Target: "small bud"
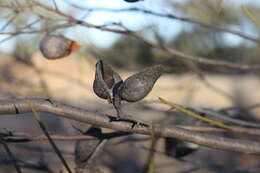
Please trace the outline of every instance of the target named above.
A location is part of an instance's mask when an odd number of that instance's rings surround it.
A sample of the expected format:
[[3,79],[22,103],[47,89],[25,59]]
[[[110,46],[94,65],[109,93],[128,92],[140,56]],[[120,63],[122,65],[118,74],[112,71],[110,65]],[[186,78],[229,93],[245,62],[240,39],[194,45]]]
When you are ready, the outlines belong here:
[[101,98],[106,99],[111,103],[113,99],[115,93],[115,88],[117,88],[117,84],[118,85],[122,83],[122,80],[118,73],[114,72],[112,68],[107,64],[101,60],[96,63],[96,67],[95,78],[93,85],[93,89],[96,95]]
[[122,99],[127,101],[130,102],[134,102],[142,100],[145,96],[147,96],[152,89],[154,85],[157,80],[161,75],[163,73],[164,69],[163,65],[157,65],[150,67],[146,68],[140,72],[133,75],[126,79],[123,84],[120,88],[119,95]]
[[79,49],[79,47],[77,43],[76,42],[66,38],[62,36],[52,35],[46,35],[42,40],[40,43],[40,50],[45,58],[50,59],[57,59],[65,57],[69,55],[73,52]]

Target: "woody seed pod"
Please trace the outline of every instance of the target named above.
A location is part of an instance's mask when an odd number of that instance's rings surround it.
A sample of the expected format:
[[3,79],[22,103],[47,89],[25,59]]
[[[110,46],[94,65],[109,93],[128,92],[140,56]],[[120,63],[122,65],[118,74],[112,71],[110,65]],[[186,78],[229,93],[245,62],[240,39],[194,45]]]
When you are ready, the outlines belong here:
[[165,138],[165,151],[166,155],[172,157],[180,159],[181,158],[191,154],[199,149],[199,145],[196,144],[183,141],[173,138]]
[[[102,139],[98,137],[91,139],[80,140],[76,142],[75,149],[75,161],[78,168],[82,168],[86,166],[87,164],[91,164],[88,161],[92,154],[100,143],[101,143]],[[101,136],[102,134],[102,132],[100,128],[96,128],[92,127],[84,134],[91,136]]]
[[160,77],[164,70],[164,66],[162,65],[157,65],[150,67],[146,68],[140,72],[133,75],[126,79],[122,85],[119,90],[119,96],[122,97],[120,98],[129,102],[134,102],[142,100],[145,96],[147,96],[152,89],[155,83],[159,77]]
[[96,95],[101,98],[106,99],[111,103],[115,94],[116,91],[114,90],[118,87],[115,87],[122,83],[122,80],[118,73],[114,72],[112,68],[107,64],[101,60],[99,60],[96,64],[95,80],[94,81],[93,85],[93,89]]
[[69,55],[74,51],[78,50],[79,47],[77,43],[76,42],[66,38],[62,36],[52,35],[46,35],[40,43],[40,50],[45,58],[50,59],[57,59],[65,57]]

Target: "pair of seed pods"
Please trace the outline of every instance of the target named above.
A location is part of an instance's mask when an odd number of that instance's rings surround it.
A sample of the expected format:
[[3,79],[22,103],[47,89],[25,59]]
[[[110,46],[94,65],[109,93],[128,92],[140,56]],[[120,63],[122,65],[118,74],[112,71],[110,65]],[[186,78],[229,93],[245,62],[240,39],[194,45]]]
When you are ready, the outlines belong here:
[[160,77],[164,70],[164,65],[156,65],[146,68],[139,72],[129,77],[124,81],[122,79],[119,74],[112,69],[108,64],[101,60],[96,63],[95,79],[93,85],[93,90],[97,96],[103,99],[107,99],[109,103],[112,103],[117,111],[117,116],[120,118],[124,117],[121,107],[121,101],[124,100],[128,102],[136,102],[141,100],[149,94],[158,78]]

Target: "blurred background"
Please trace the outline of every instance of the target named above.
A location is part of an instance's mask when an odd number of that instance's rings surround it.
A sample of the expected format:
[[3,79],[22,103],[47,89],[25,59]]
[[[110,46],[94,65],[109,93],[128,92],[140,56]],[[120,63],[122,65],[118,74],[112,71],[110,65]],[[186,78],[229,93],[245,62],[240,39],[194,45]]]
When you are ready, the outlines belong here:
[[[133,3],[129,3],[122,0],[47,0],[37,1],[50,8],[59,10],[75,18],[98,26],[118,29],[127,28],[159,46],[152,46],[128,34],[120,34],[80,25],[75,25],[54,30],[47,29],[66,23],[68,19],[52,11],[39,7],[29,7],[31,1],[21,0],[1,0],[0,8],[0,99],[9,99],[29,97],[47,97],[90,110],[115,115],[112,105],[107,104],[106,100],[102,100],[95,95],[92,88],[95,71],[95,64],[98,59],[102,59],[109,63],[124,79],[146,67],[157,64],[163,64],[169,67],[167,71],[157,82],[152,91],[144,100],[137,104],[124,103],[124,108],[133,115],[152,122],[157,122],[171,114],[168,107],[158,102],[158,96],[185,106],[195,108],[208,108],[218,111],[236,107],[228,115],[245,120],[259,122],[260,110],[257,106],[250,108],[249,107],[260,102],[260,90],[259,69],[249,68],[234,68],[213,64],[204,64],[167,53],[163,46],[171,48],[190,55],[206,57],[211,60],[218,60],[241,64],[254,65],[260,65],[259,53],[260,49],[260,1],[248,0],[146,0]],[[259,172],[259,157],[212,150],[204,148],[191,156],[185,162],[160,154],[156,155],[156,172],[251,172]],[[128,139],[116,139],[111,142],[98,162],[111,172],[142,172],[142,168],[146,161],[148,151],[139,146],[150,146],[150,140],[141,135],[135,135],[128,138],[147,139],[137,145],[133,142],[119,142]],[[60,170],[59,161],[46,143],[20,144],[9,144],[17,154],[19,159],[27,159],[31,166],[24,170],[33,172],[38,171],[47,172],[51,170],[33,168],[33,164],[43,163],[53,170]],[[54,60],[46,60],[39,50],[39,43],[46,34],[50,33],[58,35],[62,35],[77,42],[80,46],[79,50],[62,59]],[[32,116],[20,116],[15,115],[1,117],[0,126],[37,135],[42,133]],[[42,117],[51,134],[74,135],[79,134],[71,125],[71,121],[63,119],[44,113]],[[67,159],[73,164],[74,141],[58,142]],[[157,149],[163,151],[164,141],[160,140]],[[14,170],[3,163],[0,170]]]

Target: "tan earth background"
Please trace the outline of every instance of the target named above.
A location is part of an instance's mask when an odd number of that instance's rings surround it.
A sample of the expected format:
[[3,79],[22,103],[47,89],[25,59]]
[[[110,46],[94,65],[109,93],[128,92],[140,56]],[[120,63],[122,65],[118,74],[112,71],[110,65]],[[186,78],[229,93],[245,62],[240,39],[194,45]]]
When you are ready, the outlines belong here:
[[[94,78],[96,58],[90,56],[86,57],[77,56],[74,54],[66,58],[58,60],[46,60],[39,52],[33,56],[33,61],[36,67],[32,67],[6,56],[0,58],[0,93],[1,99],[7,99],[29,97],[47,97],[46,91],[53,99],[92,111],[96,111],[115,115],[113,108],[106,101],[99,98],[93,92],[92,85]],[[237,106],[245,106],[260,103],[260,82],[259,77],[252,75],[221,75],[205,74],[205,80],[201,80],[196,74],[187,73],[182,75],[165,74],[158,80],[151,93],[140,103],[124,104],[124,108],[132,114],[132,115],[152,122],[158,120],[164,116],[169,107],[158,102],[158,96],[182,105],[195,108],[210,108],[216,110],[228,107]],[[203,148],[203,150],[188,158],[191,162],[184,163],[159,154],[156,157],[157,172],[173,172],[172,164],[174,164],[174,171],[187,172],[217,172],[220,167],[223,172],[227,172],[230,168],[239,163],[239,169],[244,170],[257,162],[256,157],[252,156],[213,150]],[[150,146],[150,140],[136,144],[132,142],[128,142],[117,145],[115,144],[123,139],[115,139],[110,144],[105,154],[102,155],[102,163],[110,163],[110,166],[116,168],[120,172],[134,172],[144,165],[148,152],[139,146]],[[13,148],[19,152],[19,158],[29,158],[29,163],[36,163],[40,160],[49,165],[50,169],[58,171],[63,168],[60,162],[49,146],[47,140],[28,144],[11,144]],[[34,135],[40,135],[42,133],[34,119],[31,115],[21,116],[14,115],[12,116],[2,116],[0,123],[1,127],[11,128],[18,131],[28,132]],[[72,121],[62,119],[52,115],[46,114],[42,114],[43,119],[50,132],[54,134],[73,135],[78,134],[71,126]],[[57,142],[71,165],[74,165],[74,142]],[[114,69],[125,79],[137,71],[125,71]],[[251,116],[260,117],[260,108],[256,108],[250,110]],[[163,150],[163,141],[159,140],[158,151]],[[12,171],[14,168],[3,168],[0,170]],[[145,136],[139,135],[134,135],[138,138],[145,138]],[[121,159],[120,165],[112,165]],[[107,168],[102,168],[106,172],[113,172]],[[28,172],[35,172],[28,169]],[[104,131],[110,131],[105,128]]]

